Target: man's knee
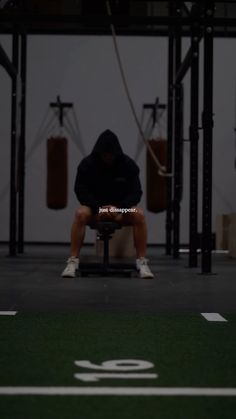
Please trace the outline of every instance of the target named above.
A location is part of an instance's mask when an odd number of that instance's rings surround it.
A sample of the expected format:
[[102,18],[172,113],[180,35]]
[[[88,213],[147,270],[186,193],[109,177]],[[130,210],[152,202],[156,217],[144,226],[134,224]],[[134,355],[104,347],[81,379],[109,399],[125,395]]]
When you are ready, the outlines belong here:
[[130,213],[131,215],[131,219],[133,224],[141,224],[145,223],[145,218],[144,211],[140,208],[136,207],[134,212]]
[[136,208],[136,211],[134,212],[134,216],[137,221],[141,222],[145,222],[145,216],[144,211],[140,208]]
[[90,208],[86,206],[81,206],[81,207],[77,209],[75,215],[75,219],[77,223],[85,225],[91,220],[92,216],[92,212],[91,208]]

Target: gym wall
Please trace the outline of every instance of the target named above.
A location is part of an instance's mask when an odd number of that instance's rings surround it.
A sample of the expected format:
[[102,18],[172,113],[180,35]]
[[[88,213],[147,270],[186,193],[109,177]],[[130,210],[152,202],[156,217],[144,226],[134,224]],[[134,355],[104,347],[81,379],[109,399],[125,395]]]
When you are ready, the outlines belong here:
[[[113,130],[118,136],[125,152],[134,158],[137,148],[138,131],[126,98],[118,68],[111,37],[101,36],[28,36],[28,45],[26,146],[28,150],[34,142],[50,102],[55,101],[58,94],[63,101],[73,102],[77,116],[86,153],[89,153],[100,133],[107,128]],[[214,126],[213,183],[213,222],[217,213],[235,212],[236,208],[235,186],[236,172],[234,168],[235,148],[234,136],[235,116],[235,88],[236,72],[235,47],[236,39],[215,39],[214,102]],[[68,208],[57,211],[47,209],[46,204],[46,136],[26,161],[25,240],[36,242],[68,242],[70,237],[70,228],[74,212],[78,204],[73,192],[73,187],[77,166],[83,156],[75,144],[66,132],[69,144],[69,185]],[[128,83],[138,116],[141,116],[143,103],[153,103],[157,95],[164,104],[167,99],[167,64],[168,42],[166,38],[143,37],[119,37],[118,42]],[[10,104],[11,86],[10,80],[4,69],[0,67],[0,78],[1,94],[0,98],[1,114],[0,133],[1,137],[0,152],[1,175],[0,180],[0,214],[1,220],[0,241],[7,241],[9,233],[10,126],[11,102]],[[137,161],[141,172],[141,180],[144,192],[141,205],[146,211],[149,233],[149,243],[165,243],[165,213],[153,214],[146,210],[145,183],[145,152],[143,148]],[[188,243],[189,165],[189,143],[184,144],[184,185],[181,220],[181,243]],[[184,137],[188,140],[189,110],[189,75],[184,79],[185,97],[185,130]],[[0,36],[0,41],[9,55],[11,54],[11,38],[7,36]],[[201,229],[201,175],[199,174],[200,187],[199,202],[199,232]],[[94,232],[87,230],[86,242],[93,242]],[[58,135],[60,131],[55,119],[55,129],[51,130],[50,135]],[[184,50],[188,49],[189,41],[184,40]],[[200,151],[202,147],[202,135],[200,130]],[[202,80],[201,89],[200,112],[202,103]],[[157,128],[152,135],[160,134]],[[200,168],[203,161],[200,155]],[[164,119],[163,128],[165,132]]]

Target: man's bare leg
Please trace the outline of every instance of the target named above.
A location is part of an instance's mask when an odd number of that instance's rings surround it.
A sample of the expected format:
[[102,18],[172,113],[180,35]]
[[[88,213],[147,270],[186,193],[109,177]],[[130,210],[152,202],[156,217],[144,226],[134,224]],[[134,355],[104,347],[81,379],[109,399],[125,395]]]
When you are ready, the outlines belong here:
[[91,221],[93,216],[92,211],[88,206],[82,206],[76,211],[75,216],[71,230],[71,243],[70,258],[68,259],[66,268],[62,271],[62,277],[69,278],[74,278],[76,275],[76,271],[79,265],[79,256],[80,252],[84,239],[86,230],[86,226]]
[[92,211],[89,207],[85,206],[82,206],[76,211],[73,223],[71,229],[71,242],[70,255],[75,257],[79,257],[80,252],[84,239],[86,231],[86,225],[91,221],[93,214],[92,216]]
[[123,225],[129,224],[133,225],[133,232],[134,244],[136,251],[137,258],[136,263],[137,270],[139,271],[139,276],[142,278],[153,278],[154,276],[147,264],[146,254],[147,238],[147,227],[145,218],[144,213],[140,208],[135,208],[136,210],[135,212],[131,212],[126,214],[119,214],[116,219]]
[[147,227],[143,211],[140,209],[136,209],[136,212],[131,214],[133,214],[133,229],[134,245],[136,250],[137,258],[138,259],[144,257],[145,257],[146,253],[147,237]]
[[130,224],[133,226],[133,232],[134,246],[136,250],[137,259],[144,257],[145,257],[146,253],[147,239],[147,227],[145,219],[144,213],[141,208],[136,208],[134,209],[137,211],[124,214],[118,214],[115,218],[115,220],[119,222],[123,225]]

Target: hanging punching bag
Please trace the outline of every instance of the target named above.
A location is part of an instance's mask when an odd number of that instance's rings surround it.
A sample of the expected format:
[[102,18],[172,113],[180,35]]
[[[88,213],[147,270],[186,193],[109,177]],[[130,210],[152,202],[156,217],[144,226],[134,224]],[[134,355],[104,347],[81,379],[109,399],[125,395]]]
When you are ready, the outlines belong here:
[[[147,209],[151,212],[158,213],[166,210],[167,205],[166,190],[166,177],[161,176],[158,174],[158,170],[157,166],[147,148],[146,153],[146,197]],[[167,166],[167,141],[162,139],[153,139],[148,141],[149,145],[160,162],[163,166]]]
[[67,146],[67,139],[62,137],[52,137],[47,140],[47,207],[50,209],[64,209],[67,205],[67,185],[68,179]]

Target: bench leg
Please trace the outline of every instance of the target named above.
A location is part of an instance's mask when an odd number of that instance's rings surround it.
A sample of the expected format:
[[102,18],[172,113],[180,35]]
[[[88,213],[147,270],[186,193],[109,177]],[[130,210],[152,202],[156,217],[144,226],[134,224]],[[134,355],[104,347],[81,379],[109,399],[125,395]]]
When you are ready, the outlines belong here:
[[105,237],[103,238],[104,244],[104,251],[103,260],[104,268],[107,268],[109,264],[109,237]]

